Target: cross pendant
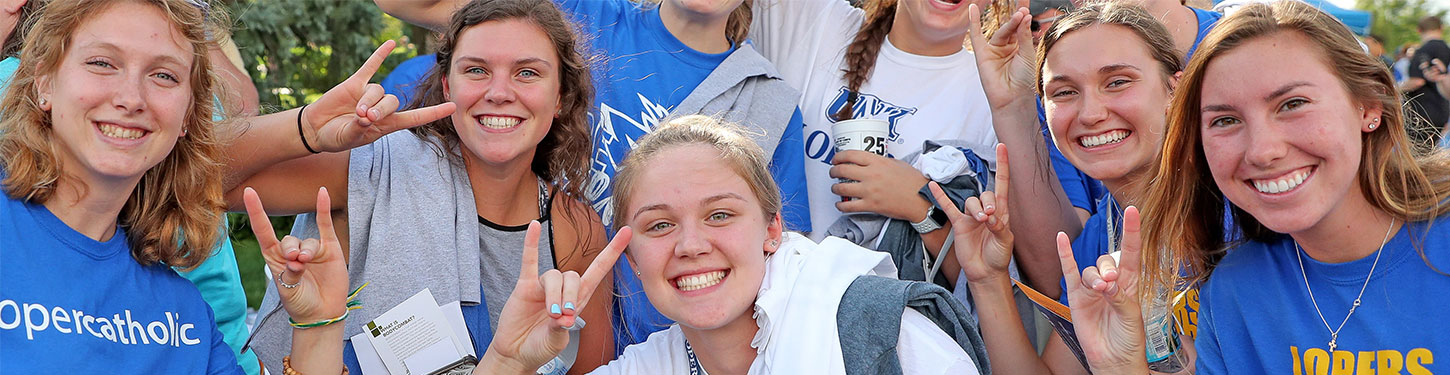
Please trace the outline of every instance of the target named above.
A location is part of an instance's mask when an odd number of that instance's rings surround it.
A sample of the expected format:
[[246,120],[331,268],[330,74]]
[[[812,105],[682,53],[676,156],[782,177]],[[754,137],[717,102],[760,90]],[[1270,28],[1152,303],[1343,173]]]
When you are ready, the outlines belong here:
[[1333,353],[1337,347],[1336,343],[1337,339],[1337,335],[1331,335],[1331,339],[1328,344],[1330,354],[1331,353]]

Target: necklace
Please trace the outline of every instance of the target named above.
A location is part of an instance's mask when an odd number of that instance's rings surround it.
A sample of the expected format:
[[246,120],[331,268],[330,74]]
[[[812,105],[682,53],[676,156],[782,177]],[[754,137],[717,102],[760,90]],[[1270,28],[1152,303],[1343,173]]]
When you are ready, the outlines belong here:
[[1311,302],[1315,308],[1321,320],[1330,333],[1330,340],[1328,343],[1329,352],[1333,353],[1337,346],[1337,338],[1338,334],[1342,329],[1361,303],[1363,294],[1373,274],[1385,246],[1396,223],[1393,219],[1377,252],[1369,274],[1366,277],[1359,293],[1351,305],[1345,318],[1341,323],[1338,328],[1331,328],[1327,320],[1318,306],[1308,279],[1302,259],[1304,251],[1300,248],[1298,242],[1294,241],[1296,253],[1307,290],[1311,298]]

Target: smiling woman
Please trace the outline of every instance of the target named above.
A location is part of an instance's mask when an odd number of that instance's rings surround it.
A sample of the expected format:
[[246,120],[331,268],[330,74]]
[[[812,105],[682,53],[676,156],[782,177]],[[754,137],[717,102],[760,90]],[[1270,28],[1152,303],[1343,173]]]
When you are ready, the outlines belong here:
[[[19,373],[65,372],[124,373],[242,373],[195,286],[181,277],[171,268],[190,269],[208,258],[220,237],[215,227],[221,217],[221,147],[211,119],[214,89],[205,50],[210,26],[199,9],[182,0],[51,2],[40,11],[21,51],[22,64],[0,105],[5,117],[0,124],[0,169],[6,197],[0,207],[0,243],[5,244],[0,270],[0,317],[0,341],[0,368]],[[319,321],[340,315],[344,308],[341,295],[311,284],[288,291],[288,311],[302,321]],[[311,345],[312,340],[337,341],[340,331],[326,329],[298,333],[297,369],[319,373],[337,373],[340,345]],[[316,250],[309,261],[295,256],[287,277],[315,281],[345,275],[340,260]]]

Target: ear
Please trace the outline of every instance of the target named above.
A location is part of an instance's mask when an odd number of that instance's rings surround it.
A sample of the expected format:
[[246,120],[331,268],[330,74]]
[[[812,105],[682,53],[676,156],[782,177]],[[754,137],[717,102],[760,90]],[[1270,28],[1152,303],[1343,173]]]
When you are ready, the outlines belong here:
[[767,227],[767,236],[766,241],[763,245],[765,254],[774,254],[782,245],[784,240],[783,237],[784,230],[783,225],[783,219],[781,213],[776,213],[771,219]]
[[1365,133],[1369,133],[1374,131],[1385,125],[1384,123],[1383,116],[1384,111],[1383,108],[1377,105],[1371,105],[1369,106],[1365,106],[1361,111],[1361,131]]
[[1178,71],[1171,75],[1169,82],[1169,87],[1170,93],[1174,93],[1177,89],[1180,82],[1184,74],[1183,71]]
[[446,101],[451,101],[450,95],[449,84],[446,76],[444,77],[440,77],[440,81],[441,81],[444,99]]
[[52,109],[52,103],[50,99],[53,90],[49,74],[36,76],[34,83],[39,108],[43,111],[48,112]]

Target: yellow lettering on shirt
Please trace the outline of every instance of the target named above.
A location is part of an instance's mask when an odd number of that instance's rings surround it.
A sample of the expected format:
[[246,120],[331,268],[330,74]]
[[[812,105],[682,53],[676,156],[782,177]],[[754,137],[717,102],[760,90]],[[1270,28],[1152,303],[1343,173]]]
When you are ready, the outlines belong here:
[[1302,350],[1296,346],[1290,346],[1294,375],[1433,375],[1431,368],[1434,358],[1433,352],[1427,348],[1416,348],[1403,353],[1397,350],[1359,351],[1355,352],[1338,350],[1331,353],[1321,348],[1309,348]]
[[1179,325],[1180,332],[1191,340],[1196,338],[1196,329],[1198,321],[1199,297],[1199,290],[1196,288],[1191,288],[1183,292],[1183,296],[1175,301],[1174,308],[1174,315]]
[[1428,375],[1433,373],[1423,366],[1433,363],[1433,354],[1429,349],[1423,348],[1417,348],[1410,351],[1406,356],[1405,362],[1408,372],[1412,375]]

